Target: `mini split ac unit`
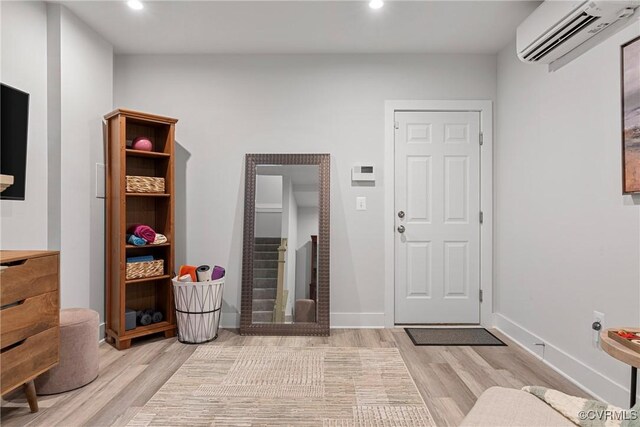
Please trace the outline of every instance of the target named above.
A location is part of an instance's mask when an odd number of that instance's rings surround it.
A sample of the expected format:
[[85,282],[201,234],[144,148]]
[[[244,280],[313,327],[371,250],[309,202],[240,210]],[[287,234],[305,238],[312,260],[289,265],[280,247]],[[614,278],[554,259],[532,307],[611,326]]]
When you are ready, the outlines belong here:
[[549,64],[550,70],[555,70],[602,41],[632,22],[639,14],[640,0],[628,0],[624,1],[612,0],[577,1],[569,0],[546,0],[517,28],[517,55],[523,62]]

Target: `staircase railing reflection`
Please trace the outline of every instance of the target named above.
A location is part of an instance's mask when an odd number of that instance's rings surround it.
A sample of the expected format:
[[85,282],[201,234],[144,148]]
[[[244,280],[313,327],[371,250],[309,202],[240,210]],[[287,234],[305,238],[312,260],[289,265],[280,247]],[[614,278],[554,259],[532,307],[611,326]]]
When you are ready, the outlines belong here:
[[277,323],[284,323],[285,319],[285,312],[288,295],[288,291],[285,286],[286,276],[285,264],[286,262],[286,254],[288,246],[288,238],[282,238],[280,246],[278,248],[278,263],[277,278],[276,299],[274,309],[274,314],[273,321]]

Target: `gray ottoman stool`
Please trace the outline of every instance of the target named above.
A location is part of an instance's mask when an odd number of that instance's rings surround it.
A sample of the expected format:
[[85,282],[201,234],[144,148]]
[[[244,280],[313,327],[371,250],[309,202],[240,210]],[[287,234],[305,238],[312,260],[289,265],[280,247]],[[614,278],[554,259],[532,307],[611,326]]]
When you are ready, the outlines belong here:
[[83,386],[94,380],[98,375],[99,364],[98,355],[98,345],[99,317],[98,313],[90,309],[80,308],[61,309],[60,316],[60,360],[59,364],[35,380],[35,387],[38,395],[54,394],[72,390]]

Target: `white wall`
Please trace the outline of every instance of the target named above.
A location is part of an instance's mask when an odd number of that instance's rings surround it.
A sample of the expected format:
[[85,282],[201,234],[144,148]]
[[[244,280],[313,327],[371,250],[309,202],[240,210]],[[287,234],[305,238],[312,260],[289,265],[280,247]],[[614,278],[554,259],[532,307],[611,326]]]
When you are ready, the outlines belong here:
[[255,205],[256,209],[255,226],[255,237],[263,237],[282,238],[282,211],[283,187],[282,176],[260,175],[256,176],[256,198]]
[[311,235],[317,235],[319,226],[319,207],[298,207],[298,219],[297,242],[295,250],[296,252],[296,292],[295,299],[302,299],[309,298],[309,284],[311,280],[311,274],[310,270],[311,260]]
[[[350,168],[358,162],[384,164],[384,101],[391,99],[495,99],[496,59],[494,55],[307,55],[117,56],[115,62],[114,105],[175,116],[180,119],[177,125],[177,142],[186,159],[185,208],[177,207],[176,215],[185,217],[185,254],[177,254],[192,260],[203,254],[210,254],[216,262],[228,267],[223,324],[235,326],[240,303],[242,224],[244,200],[244,153],[287,152],[331,153],[331,159],[331,296],[332,326],[382,326],[384,322],[384,243],[383,230],[384,176],[379,175],[375,187],[351,187]],[[368,196],[368,211],[355,211],[355,196]],[[204,191],[209,195],[202,204],[200,194]]]
[[47,249],[47,202],[48,198],[47,157],[47,24],[46,5],[41,2],[0,2],[1,16],[0,26],[1,52],[0,81],[30,94],[25,201],[16,201],[4,200],[0,201],[0,249]]
[[262,212],[257,210],[255,218],[255,237],[278,238],[282,236],[282,212]]
[[298,229],[297,233],[298,237],[297,242],[297,249],[303,246],[303,245],[311,240],[311,235],[317,235],[319,226],[319,207],[302,207],[298,206]]
[[548,73],[545,66],[525,65],[517,60],[513,42],[500,53],[498,63],[497,140],[495,147],[495,273],[497,325],[533,351],[542,354],[542,349],[534,342],[546,342],[545,359],[603,398],[624,407],[628,404],[629,368],[591,345],[593,310],[605,313],[605,326],[639,325],[640,318],[640,201],[621,194],[621,178],[620,45],[640,34],[637,24],[625,30],[554,73]]
[[102,129],[102,116],[113,109],[113,50],[111,45],[66,8],[62,7],[60,16],[61,58],[61,176],[61,278],[63,285],[61,289],[61,303],[63,307],[88,307],[100,312],[101,323],[104,321],[104,198],[96,198],[96,163],[104,164],[104,143]]
[[278,208],[282,209],[283,193],[283,189],[282,176],[276,175],[264,175],[256,174],[256,192],[255,196],[256,198],[255,203],[257,208]]
[[31,93],[30,107],[26,198],[25,202],[1,201],[2,218],[0,246],[4,249],[46,249],[61,250],[61,307],[92,307],[104,320],[104,199],[96,199],[96,163],[104,163],[103,154],[102,115],[110,111],[113,105],[113,51],[112,46],[63,6],[41,2],[2,2],[2,52],[1,81]]

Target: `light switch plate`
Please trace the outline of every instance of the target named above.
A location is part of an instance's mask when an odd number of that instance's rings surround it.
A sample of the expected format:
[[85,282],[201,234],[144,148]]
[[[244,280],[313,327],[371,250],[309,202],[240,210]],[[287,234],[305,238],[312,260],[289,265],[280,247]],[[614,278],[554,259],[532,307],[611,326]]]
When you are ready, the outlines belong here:
[[105,165],[103,164],[96,163],[96,198],[105,198]]
[[357,197],[356,200],[356,210],[366,210],[366,197]]

